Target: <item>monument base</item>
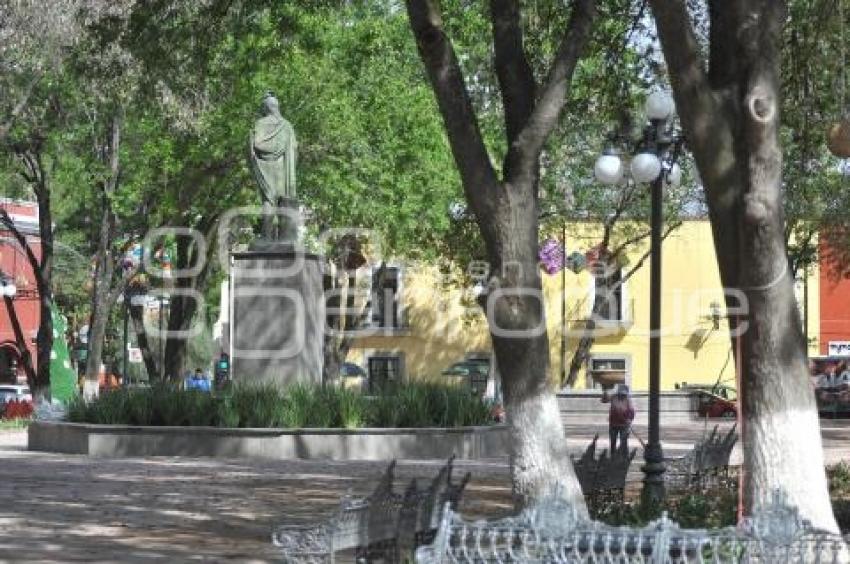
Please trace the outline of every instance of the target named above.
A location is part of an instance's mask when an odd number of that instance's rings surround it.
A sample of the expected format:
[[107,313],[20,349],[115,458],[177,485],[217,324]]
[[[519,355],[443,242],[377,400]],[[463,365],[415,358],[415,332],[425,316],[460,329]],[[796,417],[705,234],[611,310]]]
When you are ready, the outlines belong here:
[[234,382],[265,383],[283,386],[298,382],[305,383],[320,383],[322,379],[323,357],[323,335],[325,322],[323,292],[322,260],[317,255],[294,251],[291,245],[279,242],[271,242],[267,245],[261,244],[253,250],[231,254],[230,290],[232,303],[230,333],[231,365]]

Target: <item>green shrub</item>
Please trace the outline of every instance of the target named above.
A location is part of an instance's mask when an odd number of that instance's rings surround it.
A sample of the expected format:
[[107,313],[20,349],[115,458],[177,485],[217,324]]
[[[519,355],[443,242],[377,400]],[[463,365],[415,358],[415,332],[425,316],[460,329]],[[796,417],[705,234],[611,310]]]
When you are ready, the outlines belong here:
[[688,494],[679,499],[674,505],[671,512],[671,518],[677,521],[683,528],[719,528],[735,525],[737,518],[737,505],[738,499],[737,492],[733,490],[717,490],[709,492],[696,494]]
[[368,415],[368,402],[362,395],[354,391],[341,388],[337,388],[335,410],[338,415],[338,426],[342,428],[351,429],[362,427],[367,423]]
[[340,387],[297,384],[282,390],[272,385],[237,385],[223,392],[211,393],[183,390],[172,384],[163,384],[148,388],[110,390],[89,402],[78,397],[69,404],[68,414],[69,421],[108,424],[282,428],[325,427],[329,428],[388,427],[446,427],[489,424],[490,420],[490,405],[463,388],[430,383],[413,383],[386,387],[379,396],[366,397],[354,391]]
[[155,406],[152,395],[141,390],[132,390],[127,392],[127,399],[128,423],[134,425],[151,425],[154,419],[155,410]]
[[829,490],[831,495],[841,497],[850,495],[850,464],[842,461],[837,464],[827,467],[826,471],[829,483]]
[[239,418],[239,426],[249,428],[265,428],[281,426],[284,419],[284,410],[282,392],[276,387],[269,384],[262,384],[258,385],[238,385],[233,388],[230,396]]
[[311,411],[313,408],[315,387],[297,384],[288,389],[282,400],[282,413],[281,426],[285,428],[300,428],[307,427],[310,422]]
[[719,528],[735,525],[737,516],[737,491],[717,488],[697,493],[690,493],[680,497],[666,498],[662,504],[620,503],[611,503],[591,510],[591,516],[610,525],[640,527],[659,517],[663,511],[667,511],[669,517],[684,528]]
[[232,397],[228,396],[223,396],[216,404],[216,414],[215,418],[216,422],[216,426],[227,428],[236,428],[240,426],[240,416]]

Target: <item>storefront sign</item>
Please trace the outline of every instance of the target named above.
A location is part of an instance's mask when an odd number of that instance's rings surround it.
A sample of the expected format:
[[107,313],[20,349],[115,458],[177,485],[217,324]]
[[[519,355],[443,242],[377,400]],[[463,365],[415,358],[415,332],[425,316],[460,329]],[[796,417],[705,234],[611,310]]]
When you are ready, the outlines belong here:
[[828,344],[828,356],[850,356],[850,341],[830,341]]

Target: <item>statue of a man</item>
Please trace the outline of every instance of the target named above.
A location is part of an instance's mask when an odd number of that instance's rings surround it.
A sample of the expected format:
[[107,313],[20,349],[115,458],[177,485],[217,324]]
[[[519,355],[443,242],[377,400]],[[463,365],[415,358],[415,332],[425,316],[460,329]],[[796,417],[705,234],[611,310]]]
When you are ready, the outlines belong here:
[[267,238],[276,239],[274,224],[275,215],[270,211],[285,204],[287,199],[293,200],[296,196],[296,160],[297,144],[294,130],[290,123],[281,116],[278,99],[269,91],[261,103],[260,116],[255,123],[249,141],[249,163],[258,185],[265,213],[263,228],[264,234]]

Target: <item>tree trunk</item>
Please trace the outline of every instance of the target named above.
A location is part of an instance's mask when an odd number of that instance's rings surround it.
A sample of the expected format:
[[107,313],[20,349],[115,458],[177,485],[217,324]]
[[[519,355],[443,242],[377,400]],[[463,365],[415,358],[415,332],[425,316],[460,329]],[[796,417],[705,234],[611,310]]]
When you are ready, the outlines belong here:
[[84,387],[84,396],[93,398],[98,392],[98,377],[102,360],[103,347],[110,310],[118,294],[110,290],[115,270],[115,259],[112,246],[115,233],[116,218],[112,208],[111,197],[117,187],[120,173],[119,160],[120,139],[123,115],[120,109],[112,118],[110,128],[106,154],[110,173],[109,178],[100,184],[101,212],[101,223],[98,236],[94,282],[88,340],[88,354]]
[[[180,380],[187,370],[189,342],[188,337],[175,337],[166,338],[165,349],[165,364],[163,373],[167,379]],[[169,333],[190,331],[196,314],[197,302],[189,296],[173,295],[170,299],[170,304],[167,328]],[[177,287],[183,289],[189,289],[193,287],[190,279],[178,279]]]
[[144,326],[143,311],[143,306],[130,306],[130,315],[133,322],[133,329],[136,336],[137,343],[142,354],[144,365],[150,381],[154,381],[159,372],[156,360],[151,350],[150,346]]
[[652,4],[682,124],[705,187],[721,278],[725,287],[743,296],[743,305],[735,295],[727,293],[727,308],[741,312],[740,326],[734,316],[731,325],[742,333],[742,353],[740,402],[743,430],[745,511],[753,515],[779,492],[815,527],[838,532],[830,504],[816,406],[809,382],[806,348],[791,279],[785,241],[781,180],[781,150],[779,142],[780,50],[786,3],[743,0],[733,3],[712,0],[709,4],[711,23],[708,73],[703,70],[699,46],[684,4],[652,0]]
[[15,337],[16,344],[21,354],[21,360],[27,379],[28,384],[33,392],[34,395],[38,389],[38,381],[36,373],[32,363],[32,359],[27,344],[26,339],[21,327],[17,313],[14,307],[14,302],[12,298],[8,296],[4,296],[3,298],[6,309]]
[[604,302],[600,300],[594,300],[591,314],[589,319],[585,323],[585,327],[574,354],[570,362],[567,380],[566,385],[570,386],[574,386],[582,366],[585,365],[590,355],[590,352],[595,342],[596,318],[601,311]]
[[538,261],[538,186],[541,151],[560,116],[577,61],[588,40],[595,11],[593,0],[577,1],[544,83],[539,88],[524,50],[519,1],[511,0],[490,0],[496,72],[504,108],[504,122],[508,148],[500,179],[490,160],[454,49],[444,30],[437,0],[407,0],[407,11],[420,54],[434,90],[466,196],[484,240],[491,269],[486,307],[495,356],[501,375],[511,442],[512,479],[517,506],[522,506],[548,494],[557,495],[571,503],[579,513],[586,514],[586,506],[569,457],[561,419],[549,377],[549,355]]
[[52,272],[54,248],[54,243],[50,193],[45,172],[39,154],[38,161],[41,171],[41,182],[35,189],[39,211],[39,230],[41,242],[41,256],[40,265],[32,265],[36,273],[36,282],[39,293],[40,307],[40,318],[37,336],[37,389],[33,389],[33,396],[49,398],[50,384],[50,363],[54,340],[53,331],[52,306]]
[[101,230],[101,239],[96,260],[96,268],[92,300],[88,339],[88,353],[84,389],[84,396],[93,398],[98,392],[98,378],[102,362],[103,347],[110,310],[112,305],[109,301],[110,284],[114,271],[113,257],[109,247],[111,243],[110,212],[105,210]]

